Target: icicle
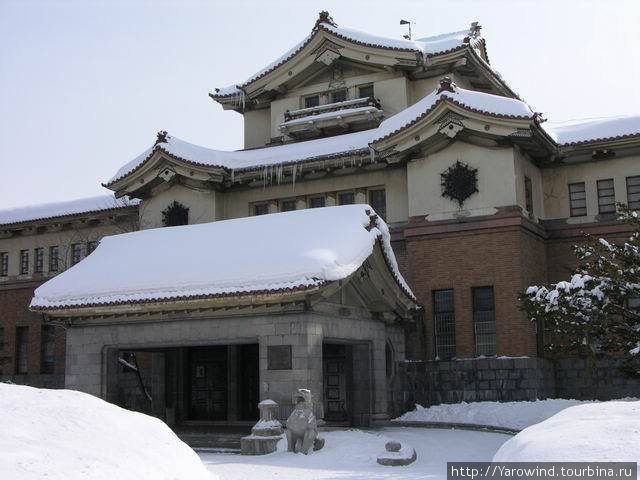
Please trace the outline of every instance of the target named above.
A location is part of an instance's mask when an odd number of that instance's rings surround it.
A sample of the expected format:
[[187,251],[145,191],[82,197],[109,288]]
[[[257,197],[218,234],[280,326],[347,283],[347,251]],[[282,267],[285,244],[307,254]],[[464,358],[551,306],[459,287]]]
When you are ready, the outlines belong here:
[[292,168],[292,174],[293,190],[295,190],[295,184],[297,169],[297,164],[294,163],[294,164]]
[[233,184],[235,180],[235,174],[234,176],[235,171],[232,167],[231,172],[231,183]]
[[371,163],[375,163],[375,149],[374,151],[373,147],[369,146],[370,158]]

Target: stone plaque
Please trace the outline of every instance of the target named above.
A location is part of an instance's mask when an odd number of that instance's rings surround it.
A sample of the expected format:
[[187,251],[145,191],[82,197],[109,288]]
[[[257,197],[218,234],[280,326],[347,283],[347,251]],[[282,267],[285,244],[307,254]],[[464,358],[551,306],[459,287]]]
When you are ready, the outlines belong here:
[[283,345],[279,346],[267,346],[267,361],[269,370],[286,370],[292,368],[292,360],[291,345]]

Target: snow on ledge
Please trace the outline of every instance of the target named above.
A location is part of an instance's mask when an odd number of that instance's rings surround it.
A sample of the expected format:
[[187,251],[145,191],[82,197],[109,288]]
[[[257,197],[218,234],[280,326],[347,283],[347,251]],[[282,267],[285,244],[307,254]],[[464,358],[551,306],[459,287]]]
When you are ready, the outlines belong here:
[[583,120],[576,120],[565,122],[548,122],[543,124],[543,127],[552,138],[560,145],[573,145],[613,139],[631,137],[640,135],[640,115]]
[[25,222],[80,214],[122,208],[137,205],[140,200],[125,197],[117,199],[111,194],[85,198],[68,201],[43,204],[0,210],[0,225],[5,225]]
[[375,213],[369,205],[349,205],[296,211],[199,224],[146,230],[105,237],[93,253],[80,262],[36,289],[31,304],[33,309],[52,309],[79,306],[131,303],[160,300],[198,298],[249,293],[268,293],[309,288],[345,278],[355,272],[372,253],[376,242],[380,241],[390,269],[403,290],[413,299],[413,295],[400,273],[391,247],[389,229],[380,218],[371,229],[371,214]]

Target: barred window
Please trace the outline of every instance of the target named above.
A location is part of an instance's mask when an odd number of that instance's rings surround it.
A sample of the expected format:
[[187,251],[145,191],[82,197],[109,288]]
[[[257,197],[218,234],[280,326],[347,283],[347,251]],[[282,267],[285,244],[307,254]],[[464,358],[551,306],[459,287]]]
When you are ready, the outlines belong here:
[[71,245],[71,264],[74,265],[80,262],[82,258],[82,244],[80,243],[75,243]]
[[581,182],[579,183],[568,184],[569,191],[570,205],[570,216],[574,217],[587,215],[586,199],[585,182]]
[[626,177],[627,195],[627,199],[628,207],[633,210],[640,210],[640,176]]
[[456,353],[455,328],[454,293],[453,289],[441,290],[433,291],[433,302],[434,316],[435,338],[436,355],[438,359],[445,360],[454,357]]
[[55,327],[52,325],[43,325],[41,332],[41,373],[46,374],[54,373],[55,359]]
[[9,256],[8,252],[0,252],[0,276],[8,276],[8,270]]
[[319,106],[319,95],[314,95],[312,96],[306,97],[304,100],[305,108],[310,108]]
[[616,210],[615,201],[614,179],[604,179],[597,181],[598,202],[599,214],[615,213]]
[[280,209],[281,212],[293,211],[296,210],[296,201],[294,200],[285,200],[281,202]]
[[532,182],[530,178],[525,176],[524,178],[525,194],[525,209],[529,214],[533,214],[533,199]]
[[98,242],[96,241],[89,241],[88,243],[87,241],[86,249],[87,255],[91,254],[97,247],[98,246]]
[[264,203],[260,204],[258,204],[254,205],[254,215],[256,216],[268,214],[268,204]]
[[345,205],[354,204],[355,202],[355,194],[352,192],[343,192],[338,194],[338,204],[341,205]]
[[473,314],[476,349],[476,355],[492,356],[496,354],[496,326],[495,317],[494,294],[493,287],[480,287],[472,289],[473,295]]
[[59,268],[59,247],[57,246],[50,246],[49,249],[49,272],[58,272]]
[[359,98],[367,98],[374,97],[374,89],[373,84],[369,84],[371,85],[361,86],[359,88]]
[[44,268],[44,249],[42,248],[36,248],[34,251],[34,272],[37,273],[42,273]]
[[29,273],[29,251],[27,250],[21,250],[20,253],[20,274],[25,275]]
[[386,195],[384,189],[378,189],[374,190],[369,190],[369,205],[373,208],[380,218],[386,221]]
[[332,93],[332,103],[342,102],[347,100],[347,90],[345,89],[340,89],[342,90],[337,90]]
[[16,374],[26,374],[28,371],[28,327],[21,326],[16,328],[16,336],[15,345],[16,350],[15,354],[16,368]]
[[314,196],[316,197],[311,197],[309,200],[309,207],[312,208],[320,208],[325,207],[325,197],[323,196]]

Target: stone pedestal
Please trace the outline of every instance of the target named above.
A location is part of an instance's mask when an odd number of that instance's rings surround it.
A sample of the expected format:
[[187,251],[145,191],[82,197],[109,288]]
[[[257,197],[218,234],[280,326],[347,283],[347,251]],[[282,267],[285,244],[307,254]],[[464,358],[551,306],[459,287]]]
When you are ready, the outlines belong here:
[[258,407],[260,411],[260,420],[253,426],[251,435],[241,438],[241,453],[244,455],[262,455],[274,452],[276,449],[278,441],[282,439],[283,432],[282,425],[276,418],[277,403],[272,400],[267,399],[259,403]]
[[388,441],[385,446],[386,452],[377,457],[377,464],[388,466],[403,466],[411,464],[416,460],[417,456],[416,452],[412,447],[404,445],[397,441]]

